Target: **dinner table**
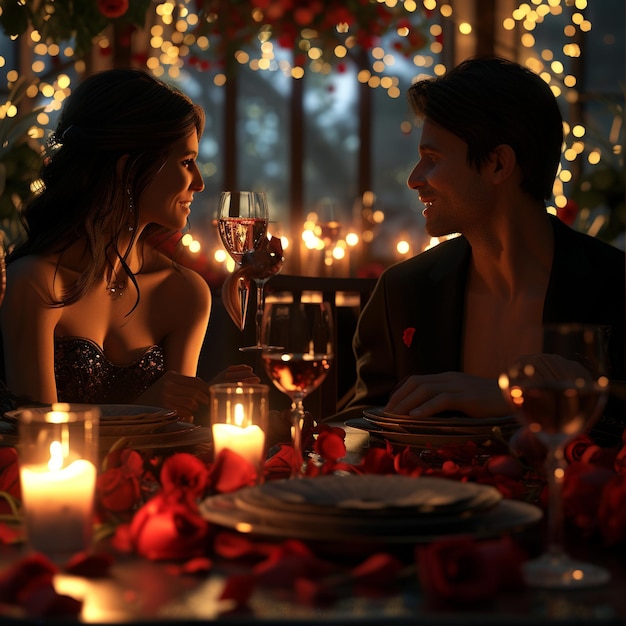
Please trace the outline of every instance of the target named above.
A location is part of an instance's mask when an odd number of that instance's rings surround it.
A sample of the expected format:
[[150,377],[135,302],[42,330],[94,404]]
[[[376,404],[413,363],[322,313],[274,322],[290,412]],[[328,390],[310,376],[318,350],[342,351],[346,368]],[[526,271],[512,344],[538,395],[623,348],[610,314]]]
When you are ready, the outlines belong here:
[[[610,569],[612,576],[611,583],[596,589],[565,591],[519,589],[505,592],[475,605],[431,605],[423,596],[413,571],[408,571],[392,590],[387,587],[380,593],[357,594],[346,588],[338,599],[330,604],[308,605],[297,602],[277,589],[256,591],[245,608],[235,612],[219,597],[226,580],[240,569],[227,562],[217,563],[208,575],[181,575],[168,564],[135,557],[122,558],[118,555],[107,576],[96,580],[59,575],[54,582],[58,591],[72,594],[84,600],[82,611],[76,618],[63,617],[61,623],[118,624],[191,624],[214,623],[237,624],[396,624],[450,625],[455,624],[600,624],[605,625],[626,623],[626,573],[621,555],[594,550],[592,555],[587,554],[589,546],[582,545],[576,552],[593,558]],[[59,617],[25,617],[2,606],[2,624],[34,624],[59,623]],[[0,551],[0,561],[4,567],[20,557],[20,550],[5,547]]]
[[[14,568],[34,556],[23,542],[0,543],[0,613],[1,624],[200,624],[204,623],[249,624],[451,625],[456,624],[588,624],[609,625],[626,623],[626,562],[623,552],[569,527],[566,537],[567,550],[574,556],[602,566],[610,572],[610,581],[597,587],[566,590],[530,588],[519,582],[487,593],[483,582],[495,573],[482,570],[468,557],[455,560],[455,567],[467,567],[461,586],[446,597],[432,595],[422,582],[418,554],[436,542],[452,539],[463,549],[475,541],[493,541],[495,546],[505,537],[532,553],[542,551],[545,517],[534,509],[508,502],[504,503],[527,515],[523,524],[505,522],[479,537],[475,534],[481,524],[453,529],[407,531],[404,522],[397,527],[402,538],[374,523],[381,533],[350,533],[344,524],[340,533],[289,531],[289,525],[246,524],[245,511],[229,511],[237,492],[212,496],[204,509],[213,531],[232,548],[241,539],[258,548],[249,549],[242,558],[233,558],[222,551],[211,555],[195,568],[176,559],[154,559],[120,549],[110,534],[97,538],[91,553],[106,559],[107,567],[96,573],[64,568],[64,562],[56,561],[53,582],[55,593],[78,600],[81,608],[73,614],[28,610],[6,599],[7,585],[16,585]],[[258,571],[259,554],[290,544],[292,563],[261,584],[253,581],[253,572]],[[346,463],[355,465],[375,442],[370,433],[339,422],[329,425],[345,430]],[[308,483],[306,478],[281,479],[296,492]],[[253,495],[261,488],[271,493],[272,480],[245,488]],[[289,577],[300,577],[304,568],[305,585],[297,587]],[[478,491],[479,499],[492,497],[492,491]],[[507,575],[500,564],[497,576]],[[32,602],[39,601],[35,591]],[[377,477],[362,476],[366,481]]]

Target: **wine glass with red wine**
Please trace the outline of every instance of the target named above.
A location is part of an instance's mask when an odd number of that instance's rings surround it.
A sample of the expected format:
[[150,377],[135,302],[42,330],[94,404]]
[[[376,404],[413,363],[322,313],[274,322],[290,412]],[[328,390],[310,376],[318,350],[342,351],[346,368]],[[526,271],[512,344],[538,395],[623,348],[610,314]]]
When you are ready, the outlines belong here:
[[587,431],[599,417],[607,401],[609,384],[608,373],[608,350],[609,328],[604,326],[577,324],[544,325],[542,353],[519,358],[498,380],[501,389],[516,411],[519,419],[547,448],[546,469],[549,499],[547,512],[548,540],[547,550],[539,557],[524,564],[524,576],[527,584],[536,587],[559,589],[581,588],[603,584],[609,579],[609,573],[601,567],[575,560],[566,553],[563,546],[562,482],[564,475],[564,446],[572,438]]
[[294,302],[272,302],[265,305],[263,320],[263,342],[265,346],[262,355],[265,372],[275,386],[291,399],[292,437],[295,459],[292,477],[302,476],[304,463],[301,436],[305,416],[303,400],[323,382],[333,362],[334,356],[334,337],[332,312],[329,302],[314,303]]

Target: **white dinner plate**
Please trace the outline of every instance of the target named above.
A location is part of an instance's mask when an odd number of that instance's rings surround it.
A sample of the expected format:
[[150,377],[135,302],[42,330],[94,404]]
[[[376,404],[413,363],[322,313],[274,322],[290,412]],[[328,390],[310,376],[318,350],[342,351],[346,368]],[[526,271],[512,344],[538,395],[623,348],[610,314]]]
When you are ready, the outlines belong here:
[[479,538],[497,536],[505,532],[516,532],[538,522],[542,517],[542,511],[538,507],[522,502],[504,499],[484,511],[468,516],[453,514],[447,516],[439,515],[425,520],[423,516],[396,516],[392,515],[367,518],[334,516],[318,516],[306,518],[295,524],[291,519],[276,515],[269,516],[241,507],[237,492],[209,497],[200,503],[200,511],[204,519],[213,524],[255,535],[283,539],[296,539],[338,543],[344,546],[363,543],[370,549],[375,544],[399,544],[428,542],[442,537],[458,535],[469,535]]
[[409,516],[414,520],[431,520],[435,517],[456,514],[468,515],[495,505],[503,498],[495,487],[473,483],[463,483],[439,477],[412,477],[400,475],[354,475],[342,476],[330,475],[298,480],[273,480],[258,486],[242,489],[237,492],[237,502],[241,508],[255,511],[261,515],[286,519],[287,516],[295,522],[322,517],[346,518],[342,522],[359,524],[361,520],[390,515],[401,517]]

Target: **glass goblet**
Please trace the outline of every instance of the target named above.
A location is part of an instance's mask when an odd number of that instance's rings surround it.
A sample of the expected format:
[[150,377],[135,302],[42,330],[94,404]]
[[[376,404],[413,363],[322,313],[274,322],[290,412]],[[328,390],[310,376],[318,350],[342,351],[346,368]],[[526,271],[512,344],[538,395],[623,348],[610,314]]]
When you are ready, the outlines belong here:
[[498,379],[500,387],[517,412],[518,418],[547,448],[546,468],[549,498],[547,515],[548,533],[547,550],[540,556],[524,564],[524,579],[529,586],[557,589],[581,588],[603,584],[611,577],[602,567],[574,560],[565,552],[563,544],[563,521],[562,483],[564,475],[564,446],[571,439],[589,429],[602,412],[608,398],[608,327],[577,324],[544,325],[543,336],[543,353],[521,357]]
[[329,302],[315,303],[291,302],[272,302],[265,305],[263,320],[263,343],[267,346],[263,349],[262,356],[265,372],[274,385],[291,399],[292,440],[294,451],[294,464],[291,477],[297,477],[303,474],[302,426],[305,419],[303,401],[312,392],[317,389],[326,377],[334,359],[334,336],[332,310]]

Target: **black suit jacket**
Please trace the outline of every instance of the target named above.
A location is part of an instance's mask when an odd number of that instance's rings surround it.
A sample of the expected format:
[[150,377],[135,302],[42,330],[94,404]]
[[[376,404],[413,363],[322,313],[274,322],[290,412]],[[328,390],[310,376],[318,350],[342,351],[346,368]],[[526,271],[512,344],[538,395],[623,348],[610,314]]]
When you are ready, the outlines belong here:
[[[461,371],[461,358],[466,287],[471,249],[466,239],[462,236],[444,242],[417,256],[388,268],[382,275],[358,322],[353,344],[357,367],[356,395],[350,405],[383,406],[398,383],[409,375]],[[553,216],[552,220],[555,243],[553,263],[543,311],[543,323],[572,322],[607,324],[612,327],[610,342],[611,379],[624,380],[625,266],[624,252],[598,239],[576,231]],[[416,329],[409,347],[404,340],[405,329]]]

